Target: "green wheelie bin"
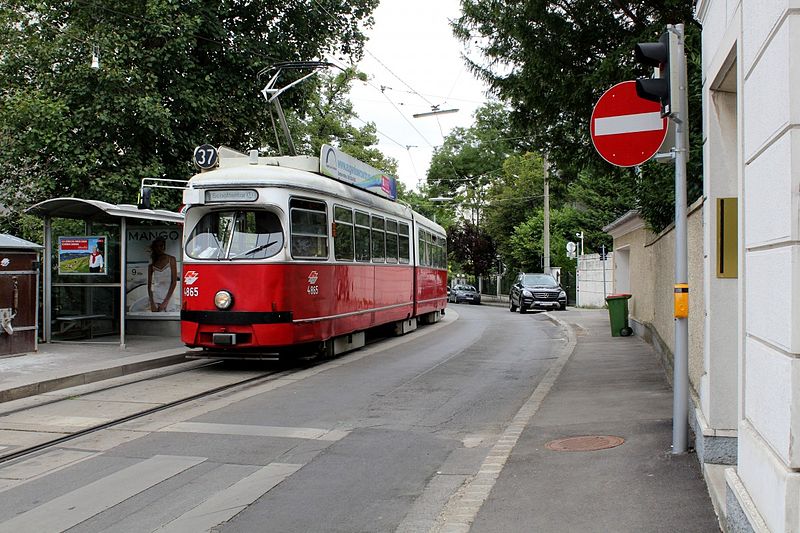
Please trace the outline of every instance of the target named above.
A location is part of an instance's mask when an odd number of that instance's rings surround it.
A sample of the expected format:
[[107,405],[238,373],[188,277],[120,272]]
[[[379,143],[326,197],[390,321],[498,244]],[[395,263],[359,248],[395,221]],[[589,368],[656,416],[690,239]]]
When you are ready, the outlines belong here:
[[621,336],[625,337],[629,336],[634,332],[628,323],[628,301],[632,296],[629,294],[607,295],[606,300],[609,312],[612,337],[617,337]]

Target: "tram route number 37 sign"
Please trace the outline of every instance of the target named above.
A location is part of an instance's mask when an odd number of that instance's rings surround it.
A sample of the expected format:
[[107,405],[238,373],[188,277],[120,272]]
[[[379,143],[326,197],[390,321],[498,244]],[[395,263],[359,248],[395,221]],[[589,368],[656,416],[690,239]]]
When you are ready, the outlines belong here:
[[668,118],[661,118],[660,103],[642,99],[636,93],[636,81],[626,81],[613,86],[603,94],[595,106],[591,118],[590,124],[592,141],[597,151],[607,162],[620,167],[628,167],[640,165],[655,155],[663,143],[668,131]]

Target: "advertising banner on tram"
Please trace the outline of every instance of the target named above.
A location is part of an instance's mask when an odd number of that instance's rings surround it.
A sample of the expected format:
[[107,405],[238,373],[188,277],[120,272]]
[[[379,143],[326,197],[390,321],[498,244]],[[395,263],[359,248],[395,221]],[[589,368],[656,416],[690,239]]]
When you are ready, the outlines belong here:
[[383,172],[329,145],[322,145],[320,159],[320,172],[325,175],[338,180],[361,188],[395,201],[397,196],[396,183],[396,178]]

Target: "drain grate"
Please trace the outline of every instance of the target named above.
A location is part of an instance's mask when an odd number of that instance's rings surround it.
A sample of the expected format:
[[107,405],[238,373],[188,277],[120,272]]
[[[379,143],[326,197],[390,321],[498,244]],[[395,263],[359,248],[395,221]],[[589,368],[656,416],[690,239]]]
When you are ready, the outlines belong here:
[[573,452],[594,451],[617,447],[625,442],[623,438],[615,436],[605,435],[590,435],[588,436],[580,436],[554,440],[545,444],[546,448],[555,451]]

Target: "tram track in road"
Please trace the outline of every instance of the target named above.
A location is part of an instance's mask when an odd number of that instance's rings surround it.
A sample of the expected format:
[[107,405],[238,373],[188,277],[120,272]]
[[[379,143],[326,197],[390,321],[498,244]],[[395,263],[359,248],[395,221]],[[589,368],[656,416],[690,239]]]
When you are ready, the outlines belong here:
[[[0,466],[10,464],[88,435],[112,428],[199,400],[208,399],[225,392],[235,395],[250,390],[255,390],[267,383],[284,381],[297,373],[308,377],[322,371],[339,367],[410,341],[422,334],[431,333],[452,323],[459,315],[454,312],[447,320],[403,336],[394,338],[384,337],[372,338],[364,348],[332,358],[324,357],[299,358],[286,361],[268,359],[254,360],[215,360],[186,369],[173,372],[161,372],[156,376],[132,380],[78,394],[62,397],[27,407],[0,412],[0,434],[5,430],[14,432],[36,434],[58,433],[59,437],[43,440],[32,445],[22,445],[4,454],[0,451]],[[43,425],[50,426],[44,430],[32,423],[9,423],[9,414],[23,415],[42,407],[46,408],[62,402],[77,400],[88,400],[129,405],[145,402],[141,399],[91,399],[91,395],[173,377],[177,375],[206,370],[219,365],[234,364],[249,364],[267,361],[278,363],[278,367],[262,373],[168,401],[164,401],[154,406],[140,409],[133,413],[118,417],[74,431],[67,432],[52,424],[61,414],[46,416]],[[68,393],[68,389],[63,389],[60,393]]]
[[[239,380],[170,401],[101,423],[85,428],[33,445],[14,450],[4,454],[0,454],[0,466],[38,453],[88,435],[108,429],[185,404],[213,396],[217,394],[251,386],[256,386],[268,381],[281,378],[320,364],[325,360],[317,360],[312,362],[305,361],[290,368],[283,368],[274,369],[258,375]],[[30,410],[62,402],[87,398],[93,394],[99,393],[147,382],[151,382],[178,374],[184,374],[226,364],[226,361],[215,360],[192,368],[160,375],[156,377],[144,378],[95,390],[66,398],[60,398],[31,407],[21,408],[6,412],[2,416],[23,413]]]

